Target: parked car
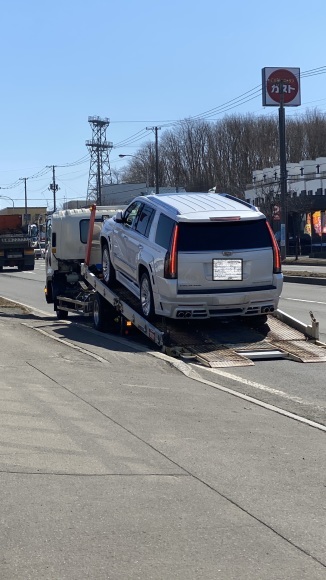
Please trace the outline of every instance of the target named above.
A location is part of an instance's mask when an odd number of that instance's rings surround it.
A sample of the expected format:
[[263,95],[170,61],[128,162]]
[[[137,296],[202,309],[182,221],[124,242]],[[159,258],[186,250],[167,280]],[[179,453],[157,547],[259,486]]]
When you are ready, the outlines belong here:
[[45,257],[45,242],[37,242],[34,247],[34,254],[36,259],[43,258]]
[[173,193],[137,197],[124,211],[120,211],[113,217],[105,220],[100,233],[102,256],[103,279],[108,286],[112,286],[118,281],[138,298],[143,315],[149,320],[156,314],[171,318],[203,319],[212,317],[255,316],[264,319],[268,313],[277,309],[283,281],[279,248],[266,217],[253,206],[227,194],[205,193]]

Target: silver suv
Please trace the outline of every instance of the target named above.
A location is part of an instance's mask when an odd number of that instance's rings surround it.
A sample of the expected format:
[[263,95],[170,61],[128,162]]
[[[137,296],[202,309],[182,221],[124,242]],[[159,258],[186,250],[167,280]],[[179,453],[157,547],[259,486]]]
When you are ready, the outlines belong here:
[[264,215],[251,205],[227,194],[205,193],[172,193],[137,197],[123,212],[119,211],[114,217],[105,220],[100,235],[102,254],[103,277],[106,284],[111,287],[118,281],[139,299],[142,314],[150,320],[155,314],[171,318],[207,319],[212,317],[255,316],[266,319],[266,314],[277,309],[283,282],[279,249],[272,231]]

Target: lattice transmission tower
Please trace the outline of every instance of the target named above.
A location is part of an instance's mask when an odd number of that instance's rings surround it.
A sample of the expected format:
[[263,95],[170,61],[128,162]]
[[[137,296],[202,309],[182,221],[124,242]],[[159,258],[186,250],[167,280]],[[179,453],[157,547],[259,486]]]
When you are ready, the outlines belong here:
[[102,186],[111,183],[111,172],[110,167],[109,154],[113,146],[113,143],[106,140],[106,130],[109,125],[110,121],[108,118],[101,118],[97,116],[91,116],[87,118],[92,130],[92,139],[86,141],[86,145],[90,154],[90,165],[87,195],[87,202],[95,202],[99,205],[102,205]]

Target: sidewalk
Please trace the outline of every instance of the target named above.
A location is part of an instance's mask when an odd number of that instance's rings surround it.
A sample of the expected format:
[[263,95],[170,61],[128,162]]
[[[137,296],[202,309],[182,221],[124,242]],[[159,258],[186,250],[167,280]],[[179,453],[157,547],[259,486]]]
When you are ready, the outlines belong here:
[[130,580],[199,580],[324,580],[326,572],[325,542],[325,433],[186,377],[169,364],[144,352],[135,351],[128,342],[106,339],[94,332],[85,338],[85,331],[68,324],[34,318],[23,312],[22,318],[0,317],[0,330],[2,339],[0,387],[1,495],[1,580],[84,580]]

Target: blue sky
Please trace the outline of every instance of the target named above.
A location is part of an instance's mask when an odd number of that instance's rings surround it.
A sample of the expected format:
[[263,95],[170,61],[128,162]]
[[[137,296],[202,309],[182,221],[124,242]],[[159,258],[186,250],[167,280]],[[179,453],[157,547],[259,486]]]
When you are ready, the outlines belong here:
[[[120,169],[127,161],[119,158],[119,153],[134,154],[141,145],[154,138],[154,133],[144,131],[147,126],[166,126],[169,122],[201,114],[224,104],[261,86],[261,68],[266,67],[300,67],[301,73],[326,65],[325,34],[326,2],[322,0],[288,2],[280,1],[237,0],[226,2],[218,0],[96,0],[0,0],[1,16],[1,99],[0,188],[7,188],[21,178],[28,177],[27,192],[29,205],[46,205],[52,210],[52,195],[48,189],[53,174],[41,172],[46,166],[57,165],[56,176],[60,189],[57,196],[57,203],[86,196],[89,167],[85,140],[92,138],[87,116],[109,117],[110,123],[106,138],[115,145],[126,141],[139,132],[140,139],[124,147],[115,146],[110,155],[111,169]],[[301,107],[287,109],[286,115],[302,114],[307,108],[316,108],[326,113],[326,73],[301,78]],[[278,114],[278,107],[262,107],[261,95],[238,104],[227,113]],[[0,190],[0,195],[8,195],[16,205],[24,205],[24,181],[19,181],[18,186]],[[0,198],[0,208],[10,205],[12,201]],[[221,112],[212,119],[222,119],[226,112]]]

